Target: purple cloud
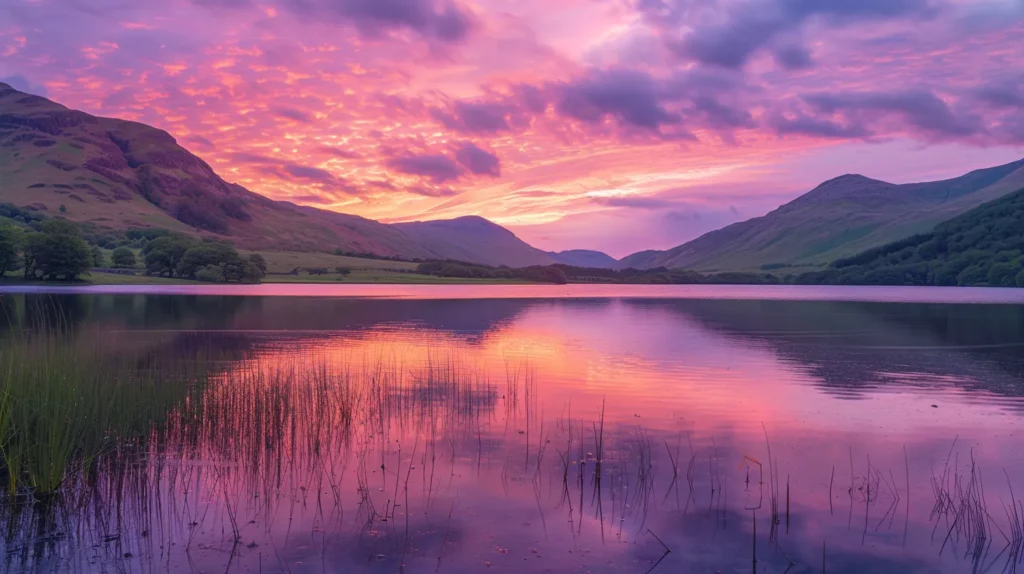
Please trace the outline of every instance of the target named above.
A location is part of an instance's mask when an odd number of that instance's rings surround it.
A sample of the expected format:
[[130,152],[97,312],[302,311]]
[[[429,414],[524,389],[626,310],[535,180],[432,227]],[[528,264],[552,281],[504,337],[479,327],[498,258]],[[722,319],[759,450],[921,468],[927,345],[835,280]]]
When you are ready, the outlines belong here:
[[247,153],[235,153],[230,155],[232,161],[256,165],[261,173],[289,181],[297,181],[341,187],[347,191],[354,191],[343,179],[324,169],[300,164],[263,155]]
[[797,134],[828,138],[847,139],[868,138],[871,134],[862,125],[845,125],[826,119],[816,118],[801,114],[796,114],[788,116],[781,113],[774,113],[767,123],[780,135]]
[[47,93],[46,87],[40,84],[35,84],[26,78],[20,75],[11,75],[13,76],[0,77],[0,83],[6,84],[19,91],[45,97]]
[[355,152],[334,147],[328,146],[319,146],[315,149],[319,152],[329,154],[342,159],[358,159],[362,157],[361,155]]
[[462,175],[462,171],[457,163],[449,157],[439,154],[432,154],[428,155],[410,155],[388,159],[387,166],[401,173],[426,177],[433,183],[438,184],[458,179]]
[[1024,75],[1014,78],[1002,79],[982,86],[975,91],[975,97],[982,102],[993,107],[1002,108],[1024,108]]
[[409,29],[425,37],[448,43],[458,42],[465,39],[472,25],[472,19],[468,12],[451,2],[437,2],[433,0],[276,0],[280,6],[301,17],[313,20],[328,21],[349,21],[366,36],[378,36],[395,29]]
[[186,143],[204,151],[208,151],[216,149],[215,144],[203,136],[197,134],[193,134],[183,138]]
[[301,179],[327,183],[332,183],[338,179],[329,171],[319,168],[291,163],[285,163],[282,167],[285,172],[297,179]]
[[270,109],[270,113],[276,116],[285,118],[304,123],[310,123],[314,119],[312,115],[304,111],[293,108],[281,106],[275,106]]
[[[836,27],[844,27],[858,22],[914,16],[927,17],[936,13],[933,0],[773,0],[758,2],[725,3],[712,1],[706,4],[706,10],[697,12],[688,0],[641,0],[636,7],[655,26],[663,28],[670,27],[672,32],[685,18],[692,31],[682,36],[670,36],[669,47],[676,54],[709,65],[731,68],[740,68],[760,49],[770,45],[778,39],[796,32],[809,20],[816,18]],[[777,58],[785,67],[797,63],[805,67],[810,61],[803,57],[807,52],[799,47],[802,53],[780,46]],[[692,16],[697,13],[711,15],[706,22],[699,22]]]
[[827,114],[841,113],[863,122],[869,122],[889,114],[899,115],[910,127],[932,137],[945,138],[967,137],[984,134],[986,130],[984,123],[979,116],[966,111],[956,112],[944,101],[928,90],[907,90],[890,92],[859,92],[821,93],[804,96],[803,99],[818,111]]
[[491,134],[511,130],[506,116],[511,112],[505,104],[498,102],[474,102],[456,101],[452,106],[451,112],[435,109],[431,111],[432,116],[443,124],[447,128],[464,133],[483,134]]
[[475,175],[488,175],[492,177],[499,177],[501,173],[500,164],[500,159],[494,154],[480,148],[471,142],[467,142],[462,144],[456,153],[456,158],[459,163]]
[[810,54],[806,47],[795,43],[793,44],[788,44],[777,47],[774,51],[775,60],[785,69],[790,70],[799,70],[811,68],[814,65]]
[[665,109],[660,100],[658,83],[649,75],[643,72],[624,69],[596,71],[576,82],[564,86],[556,108],[561,114],[592,123],[600,121],[606,115],[617,117],[626,124],[643,129],[656,130],[663,125],[676,124],[681,121],[680,116]]

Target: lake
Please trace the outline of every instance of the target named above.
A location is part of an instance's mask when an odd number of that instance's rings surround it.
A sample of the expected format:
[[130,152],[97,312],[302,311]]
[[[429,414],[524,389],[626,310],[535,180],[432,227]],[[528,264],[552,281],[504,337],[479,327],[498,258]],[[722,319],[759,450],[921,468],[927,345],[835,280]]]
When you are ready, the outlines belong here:
[[0,305],[8,325],[0,335],[0,371],[7,394],[0,406],[0,437],[4,437],[2,521],[6,571],[387,572],[654,572],[903,573],[1012,572],[1024,554],[1024,290],[856,287],[263,285],[70,288],[0,288]]

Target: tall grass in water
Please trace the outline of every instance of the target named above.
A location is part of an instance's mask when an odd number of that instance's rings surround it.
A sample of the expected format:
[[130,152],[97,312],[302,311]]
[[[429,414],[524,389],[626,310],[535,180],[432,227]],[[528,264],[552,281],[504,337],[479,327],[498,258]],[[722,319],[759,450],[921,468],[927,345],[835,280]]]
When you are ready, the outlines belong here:
[[201,367],[195,362],[166,363],[150,357],[148,368],[140,368],[142,357],[102,350],[98,343],[99,334],[73,336],[67,331],[57,329],[41,333],[19,333],[0,347],[0,477],[9,496],[25,489],[41,497],[56,492],[71,477],[89,471],[101,456],[139,447],[150,431],[185,395],[185,386],[178,383],[198,380]]

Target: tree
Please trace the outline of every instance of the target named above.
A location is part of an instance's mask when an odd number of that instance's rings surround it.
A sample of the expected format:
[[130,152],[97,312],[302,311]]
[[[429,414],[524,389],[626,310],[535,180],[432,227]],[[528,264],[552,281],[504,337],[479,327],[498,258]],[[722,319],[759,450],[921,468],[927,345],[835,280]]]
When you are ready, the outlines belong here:
[[1021,270],[1020,264],[1015,261],[1013,262],[998,262],[991,265],[988,272],[988,285],[995,287],[1012,287],[1016,285],[1016,277]]
[[249,260],[259,271],[261,279],[267,272],[268,266],[266,260],[262,255],[258,254],[251,254]]
[[352,271],[351,268],[343,266],[338,266],[337,268],[336,266],[336,271],[339,275],[346,276],[350,275]]
[[175,274],[177,267],[185,253],[195,245],[195,241],[188,237],[175,235],[158,237],[148,242],[142,251],[147,275],[171,276]]
[[217,242],[206,242],[190,248],[183,254],[175,269],[175,273],[182,277],[192,279],[196,278],[196,273],[200,268],[211,265],[217,265],[237,260],[239,256],[236,250],[229,244]]
[[1024,287],[1024,270],[1022,270],[1016,277],[1016,285],[1019,287]]
[[91,253],[91,263],[92,267],[99,268],[104,267],[106,262],[104,255],[101,249],[97,246],[92,246],[90,251]]
[[136,264],[136,258],[134,252],[125,247],[119,247],[113,251],[111,258],[114,267],[119,268],[134,268]]
[[19,251],[21,242],[20,237],[20,232],[14,226],[0,225],[0,281],[8,271],[14,271],[17,267],[19,260]]
[[91,262],[91,254],[87,243],[81,238],[78,228],[70,222],[62,219],[44,220],[40,225],[40,232],[31,234],[26,238],[24,250],[25,268],[25,278],[41,277],[45,280],[63,279],[69,281],[76,279],[79,275],[87,271]]

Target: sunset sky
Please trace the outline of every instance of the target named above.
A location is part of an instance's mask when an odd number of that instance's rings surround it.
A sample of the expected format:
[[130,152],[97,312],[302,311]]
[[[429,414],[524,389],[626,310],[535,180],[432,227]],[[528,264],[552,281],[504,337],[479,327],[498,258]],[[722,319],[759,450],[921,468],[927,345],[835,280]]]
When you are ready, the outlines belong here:
[[393,222],[474,214],[486,216],[543,249],[596,248],[618,257],[642,249],[671,247],[712,229],[767,212],[826,179],[851,172],[896,182],[937,179],[1022,158],[1024,146],[1024,0],[4,0],[0,2],[0,80],[94,114],[138,120],[166,130],[226,178],[268,196]]

